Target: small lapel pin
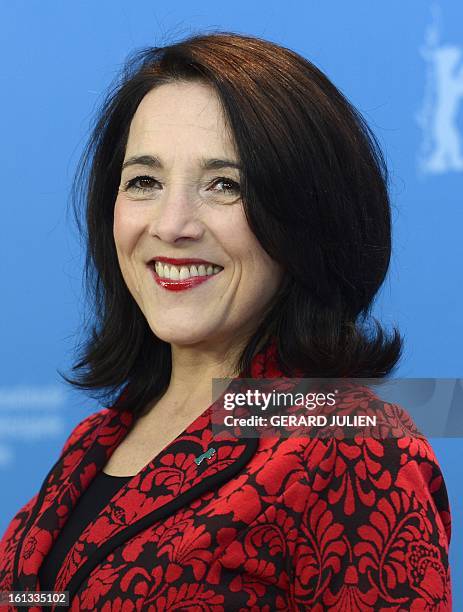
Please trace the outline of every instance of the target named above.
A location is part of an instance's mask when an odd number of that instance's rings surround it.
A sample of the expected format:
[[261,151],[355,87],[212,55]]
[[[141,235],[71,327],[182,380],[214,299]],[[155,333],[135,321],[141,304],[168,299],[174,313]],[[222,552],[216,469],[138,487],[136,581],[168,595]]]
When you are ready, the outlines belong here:
[[213,448],[209,448],[206,452],[200,455],[194,459],[195,463],[199,466],[203,460],[206,459],[210,459],[216,452],[217,451]]

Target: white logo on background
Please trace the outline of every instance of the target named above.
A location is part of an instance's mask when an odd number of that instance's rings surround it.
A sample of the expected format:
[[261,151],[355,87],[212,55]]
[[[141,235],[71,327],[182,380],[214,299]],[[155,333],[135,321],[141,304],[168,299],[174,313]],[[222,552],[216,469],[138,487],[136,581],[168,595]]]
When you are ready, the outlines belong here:
[[15,459],[15,453],[29,443],[45,440],[50,438],[63,436],[66,430],[65,425],[64,413],[62,409],[66,399],[63,388],[57,385],[34,386],[30,385],[18,385],[16,386],[0,386],[0,470],[11,467]]
[[426,33],[425,43],[420,49],[420,54],[427,63],[425,94],[422,107],[415,117],[422,130],[422,143],[419,158],[419,170],[425,174],[440,174],[451,171],[463,171],[463,137],[459,132],[457,124],[458,112],[463,106],[463,72],[462,49],[455,45],[440,43],[441,19],[440,7],[434,4],[431,8],[433,15],[433,20]]

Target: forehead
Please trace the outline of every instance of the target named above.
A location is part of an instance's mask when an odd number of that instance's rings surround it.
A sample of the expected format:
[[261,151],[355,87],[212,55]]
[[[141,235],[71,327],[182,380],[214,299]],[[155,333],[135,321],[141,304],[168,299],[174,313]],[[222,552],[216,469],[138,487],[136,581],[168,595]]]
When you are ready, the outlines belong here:
[[218,95],[212,87],[203,82],[175,82],[161,85],[152,90],[142,99],[131,122],[127,147],[127,154],[145,149],[148,154],[152,148],[169,150],[180,145],[187,150],[208,149],[213,148],[216,153],[234,153],[235,149],[232,136],[228,128]]

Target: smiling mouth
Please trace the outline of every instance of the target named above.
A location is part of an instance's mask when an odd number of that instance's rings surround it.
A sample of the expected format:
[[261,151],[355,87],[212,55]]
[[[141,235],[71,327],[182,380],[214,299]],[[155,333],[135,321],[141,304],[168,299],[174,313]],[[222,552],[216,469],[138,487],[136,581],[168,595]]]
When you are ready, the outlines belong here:
[[167,280],[176,281],[183,281],[191,278],[211,276],[219,273],[223,268],[220,266],[209,264],[174,265],[165,263],[155,260],[151,265],[159,277]]
[[154,260],[148,263],[154,278],[158,285],[169,291],[179,291],[193,288],[211,279],[219,274],[224,268],[213,264],[202,263],[175,265]]

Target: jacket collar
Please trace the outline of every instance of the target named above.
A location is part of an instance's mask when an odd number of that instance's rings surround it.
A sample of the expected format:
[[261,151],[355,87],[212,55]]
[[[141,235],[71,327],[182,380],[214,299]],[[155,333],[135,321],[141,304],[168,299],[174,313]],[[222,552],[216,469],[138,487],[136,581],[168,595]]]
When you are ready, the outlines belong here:
[[[230,438],[220,440],[214,439],[211,424],[211,405],[136,475],[126,482],[88,526],[68,552],[55,584],[55,590],[68,590],[71,599],[83,581],[97,564],[108,556],[112,550],[150,525],[167,517],[209,490],[216,490],[241,470],[257,450],[258,439]],[[102,412],[100,421],[58,460],[45,479],[17,550],[13,590],[38,590],[38,573],[41,565],[78,500],[127,434],[136,419],[129,410],[119,410],[115,406]],[[272,378],[281,376],[276,357],[275,341],[271,341],[252,359],[251,378]],[[212,448],[216,452],[198,465],[195,459]]]

